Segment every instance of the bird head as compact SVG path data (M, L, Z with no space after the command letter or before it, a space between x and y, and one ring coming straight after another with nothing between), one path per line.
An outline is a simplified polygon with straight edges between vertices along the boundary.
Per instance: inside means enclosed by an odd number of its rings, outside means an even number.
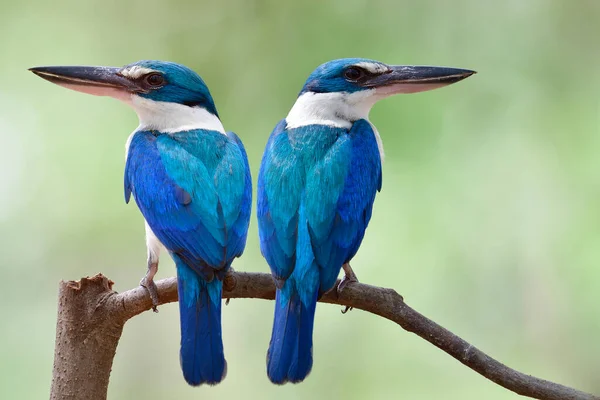
M435 89L455 83L472 75L475 71L447 67L388 65L378 61L356 58L349 58L330 61L321 65L314 70L305 83L293 108L287 118L288 126L298 126L316 123L320 120L344 125L344 122L350 123L362 118L367 118L371 108L377 101L395 94L420 92Z
M120 67L70 66L37 67L29 69L35 74L51 82L70 89L89 94L116 98L133 107L139 116L141 128L168 131L182 130L179 128L205 128L214 125L215 130L222 130L215 105L208 88L200 76L192 70L182 65L170 62L150 60L146 60Z

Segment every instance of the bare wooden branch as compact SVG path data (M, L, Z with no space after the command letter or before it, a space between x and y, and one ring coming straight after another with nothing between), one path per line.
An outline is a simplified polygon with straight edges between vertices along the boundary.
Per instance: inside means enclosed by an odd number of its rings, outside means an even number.
M111 282L100 274L92 278L85 278L78 282L61 282L53 380L51 399L85 399L100 400L106 398L110 369L123 326L127 320L151 308L151 301L143 288L139 287L119 294L111 290ZM486 378L520 395L543 400L600 400L599 397L568 387L521 373L495 360L467 342L409 307L398 293L391 289L381 288L359 283L347 285L340 296L334 290L321 297L320 302L348 306L375 314L395 322L407 331L412 332L431 343ZM271 300L275 298L275 287L269 274L234 272L226 277L223 298L255 298ZM161 304L177 301L177 291L176 278L169 278L157 282L159 297Z
M102 400L106 398L110 373L118 342L120 338L125 320L110 315L113 306L107 306L106 300L112 297L115 293L112 289L113 282L101 275L90 278L84 278L79 281L60 282L59 291L56 337L51 395L51 400L74 399Z

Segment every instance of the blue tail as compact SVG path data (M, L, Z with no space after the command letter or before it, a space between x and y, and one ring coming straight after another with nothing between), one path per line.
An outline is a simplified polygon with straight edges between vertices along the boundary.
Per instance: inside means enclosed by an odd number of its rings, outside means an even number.
M297 293L293 292L289 298L277 289L274 321L271 340L267 356L267 372L270 380L276 384L283 384L287 382L298 383L305 379L312 369L312 338L314 318L317 299L316 294L309 304L304 304Z
M203 384L213 385L219 383L226 376L227 366L224 356L221 328L221 304L222 282L215 277L211 282L207 282L185 264L177 262L181 334L180 360L185 380L191 385L195 386Z

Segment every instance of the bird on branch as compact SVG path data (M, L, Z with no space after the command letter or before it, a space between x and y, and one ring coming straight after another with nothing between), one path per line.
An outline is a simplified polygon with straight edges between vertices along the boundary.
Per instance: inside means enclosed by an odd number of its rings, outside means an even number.
M208 88L199 75L183 65L160 61L141 61L121 68L107 67L80 67L64 66L31 68L32 72L49 81L70 89L95 95L114 97L130 105L137 113L140 124L127 140L124 188L127 203L132 193L145 220L147 252L147 273L140 283L149 293L155 310L159 302L157 289L153 279L157 271L161 246L165 247L175 262L177 270L181 333L180 359L184 377L190 385L217 384L225 377L227 368L222 344L221 315L222 282L234 259L242 254L245 246L251 207L251 178L246 152L242 143L235 133L225 131Z
M377 101L395 94L420 92L442 87L469 77L474 71L453 68L421 66L392 66L373 60L355 58L330 61L318 67L308 78L289 114L277 124L267 143L259 171L257 208L261 251L268 263L277 287L272 335L267 356L267 371L269 379L275 384L296 383L305 379L312 367L312 336L316 304L319 298L333 287L342 268L346 274L336 290L340 291L357 279L349 264L361 245L370 218L376 194L382 187L383 146L378 132L368 119L369 112Z

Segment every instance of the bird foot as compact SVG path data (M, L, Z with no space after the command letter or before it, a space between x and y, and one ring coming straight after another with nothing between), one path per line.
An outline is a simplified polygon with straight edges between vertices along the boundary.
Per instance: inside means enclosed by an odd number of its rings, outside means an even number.
M234 275L235 271L233 267L229 267L223 279L223 289L224 293L232 291L235 288L236 284L236 280ZM229 297L225 297L225 306L229 305L231 299Z
M340 281L337 288L337 292L338 298L343 290L350 284L359 282L356 276L349 263L343 264L344 275ZM346 306L344 310L340 311L344 314L353 309L354 307Z
M152 301L152 308L153 312L158 313L158 309L157 307L159 304L158 292L157 287L153 279L146 276L140 281L140 285L144 288L149 295Z

